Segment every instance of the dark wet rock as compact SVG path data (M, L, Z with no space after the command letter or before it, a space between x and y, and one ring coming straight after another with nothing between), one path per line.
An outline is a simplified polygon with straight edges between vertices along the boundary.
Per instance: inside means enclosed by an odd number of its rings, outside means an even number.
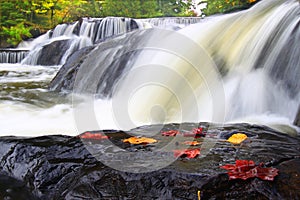
M3 172L0 171L0 199L14 199L25 200L32 199L32 200L36 199L29 190L26 186L24 182L21 181L16 179L17 178L10 177L7 173Z
M86 47L79 50L74 53L68 58L66 62L61 68L55 77L51 82L49 86L51 90L58 91L71 91L73 88L77 72L78 72L79 68L86 57L95 47L96 46L89 46L91 47Z
M45 33L47 31L43 30L42 30L38 28L34 28L30 29L30 31L32 38L36 38Z
M78 51L67 60L66 63L58 73L58 75L52 81L50 85L50 89L58 92L71 91L74 89L75 84L77 93L95 93L99 95L99 97L111 97L113 89L115 85L119 80L121 76L133 66L133 60L139 52L137 47L146 43L144 39L145 36L151 37L154 31L153 29L148 31L135 31L121 35L109 37L99 41L95 46Z
M59 65L62 59L66 52L69 48L71 43L69 40L56 40L58 41L51 42L51 43L44 46L43 47L37 60L37 65L43 65L47 66L54 65Z
M151 172L133 173L111 169L100 162L87 150L86 146L98 149L103 158L117 159L113 156L109 157L113 148L103 148L105 140L81 140L77 137L61 136L46 136L33 138L5 137L0 137L0 195L6 194L12 191L19 191L25 199L83 199L197 199L197 192L201 190L201 199L300 199L299 185L300 167L299 145L300 141L299 135L294 137L273 130L267 127L245 124L240 124L220 126L201 122L200 126L204 128L210 141L216 143L209 150L207 156L200 156L194 159L181 158L164 168ZM168 144L174 137L162 137L159 124L158 126L145 126L134 129L128 132L109 130L101 132L110 137L109 141L115 145L130 152L137 152L136 156L143 152L155 155L155 149ZM279 174L273 182L254 178L246 180L229 180L225 170L219 168L225 164L233 163L237 159L250 159L258 163L264 162L267 167L273 167L279 169ZM132 145L123 143L122 140L130 135L137 135L150 136L158 140L158 144L146 145ZM249 136L248 142L241 146L234 146L224 141L227 136L237 132L242 132ZM189 131L193 128L198 126L198 124L185 123L187 124L171 124L163 126L162 131L172 130ZM164 157L158 156L156 162L162 162ZM149 167L152 163L146 162L141 164ZM174 156L171 151L164 156ZM205 138L195 139L203 142ZM183 148L182 144L177 144L179 148ZM187 141L192 138L182 138ZM92 134L99 131L91 131ZM131 165L135 167L136 162Z
M298 126L299 128L300 126L300 106L299 104L298 111L296 117L294 121L294 125Z

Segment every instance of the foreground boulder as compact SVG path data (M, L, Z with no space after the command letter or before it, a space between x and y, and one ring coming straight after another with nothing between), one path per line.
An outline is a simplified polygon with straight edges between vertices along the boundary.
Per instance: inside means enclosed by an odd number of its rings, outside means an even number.
M181 157L171 164L161 169L150 172L136 173L115 170L106 166L96 159L85 147L89 146L98 149L104 157L109 157L113 148L102 148L104 140L109 140L115 145L130 152L147 152L152 153L160 144L168 144L174 137L162 136L161 132L150 137L157 139L158 143L150 144L132 145L121 141L131 136L127 134L150 136L159 126L146 126L137 128L125 133L121 131L103 131L91 132L82 141L79 137L59 136L46 136L34 138L6 137L0 137L0 198L22 199L197 199L199 193L202 199L300 199L299 186L300 164L299 149L300 139L299 135L293 137L273 130L267 127L245 124L240 124L221 126L204 123L199 124L165 124L161 131L178 130L187 134L194 127L200 126L205 133L202 137L194 139L202 143L206 137L215 144L207 151L204 146L199 146L201 152L207 152L206 155L190 159ZM238 159L252 160L257 163L263 162L265 166L279 169L279 175L275 177L274 181L265 181L257 178L229 180L226 170L221 169L220 166L231 163ZM238 132L245 134L249 137L242 145L233 145L225 140L231 135ZM107 135L109 139L99 137L100 133ZM90 138L90 134L97 134L97 139ZM152 164L146 162L141 164L146 167ZM162 162L162 159L158 156L156 163ZM194 140L190 137L183 137L184 140ZM174 156L172 151L164 156ZM132 162L132 167L136 167L136 163ZM180 149L182 144L176 144Z

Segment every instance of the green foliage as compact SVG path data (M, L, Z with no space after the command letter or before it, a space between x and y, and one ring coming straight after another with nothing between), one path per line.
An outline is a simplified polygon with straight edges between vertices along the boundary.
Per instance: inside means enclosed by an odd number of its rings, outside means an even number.
M156 13L155 4L152 3L156 2L151 0L150 1L130 0L124 0L120 1L112 0L105 0L103 7L104 14L107 16L111 16L126 17L140 18L143 16L148 16L148 13L152 13L154 14Z
M120 1L112 0L105 0L103 4L103 11L105 16L119 16L137 18L161 17L164 16L172 17L179 16L190 16L195 14L189 10L192 4L192 0L182 1L184 0L124 0Z
M183 1L181 0L160 0L158 1L160 12L162 15L163 16L173 17L178 16L189 16L194 15L193 12L190 11L190 9L192 5L192 0Z
M7 41L9 43L13 45L17 45L20 41L21 42L24 37L31 37L30 28L26 28L24 25L24 23L20 23L15 26L11 26L10 28L3 27L3 31L2 33L4 37L8 38Z
M27 20L23 17L25 16L18 9L18 1L1 1L0 4L0 39L2 40L6 40L7 43L14 45L18 44L22 39L22 37L26 36L27 37L31 37L31 35L29 31L29 28L25 27L24 22Z
M231 10L236 10L250 5L255 2L257 1L255 0L204 0L199 3L201 4L207 4L206 9L204 9L202 10L205 15L210 15L218 13L223 13L227 12Z

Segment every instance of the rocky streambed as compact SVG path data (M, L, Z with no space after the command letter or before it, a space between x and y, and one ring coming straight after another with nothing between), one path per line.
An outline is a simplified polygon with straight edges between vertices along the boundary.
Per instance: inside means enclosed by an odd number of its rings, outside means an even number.
M90 132L90 134L107 135L109 139L71 137L60 135L31 138L11 137L0 137L0 199L6 199L196 199L200 197L204 199L300 199L300 135L291 136L274 130L267 127L247 124L217 125L205 123L195 124L187 123L139 127L126 132L111 130ZM166 150L160 155L157 149L166 147L175 138L171 136L163 136L161 132L180 129L180 132L188 134L195 127L202 127L204 135L198 138L188 137L181 137L182 141L188 141L193 140L199 142L199 146L192 146L186 147L182 142L175 142L173 147L179 149L188 148L192 149L199 148L201 154L194 158L180 157L168 165L148 172L141 170L139 174L127 169L140 169L155 165L160 166L169 157L174 157L174 152ZM271 167L280 170L272 182L258 178L250 178L246 180L238 179L230 180L226 170L219 167L228 164L233 164L237 160L252 160L257 164L262 163L266 167ZM136 145L122 142L131 135L150 136L158 141L157 143ZM226 141L231 135L238 132L248 135L248 139L240 145L234 145ZM124 170L118 170L108 167L96 159L116 161L120 166L124 165ZM158 156L154 163L149 162L138 153L147 153L143 155ZM123 152L136 152L130 158L123 160L118 157ZM108 141L111 142L111 146L104 144ZM92 153L86 149L93 149Z

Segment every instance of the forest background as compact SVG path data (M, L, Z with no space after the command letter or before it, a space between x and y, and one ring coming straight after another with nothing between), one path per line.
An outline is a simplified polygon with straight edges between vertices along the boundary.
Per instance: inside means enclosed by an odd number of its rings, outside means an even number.
M1 0L0 5L0 47L15 47L21 41L32 37L36 37L41 34L61 23L68 23L78 20L83 17L100 17L113 16L139 18L166 17L195 17L200 15L202 17L218 13L223 13L246 8L257 2L254 0ZM200 12L195 11L200 7L202 8Z

